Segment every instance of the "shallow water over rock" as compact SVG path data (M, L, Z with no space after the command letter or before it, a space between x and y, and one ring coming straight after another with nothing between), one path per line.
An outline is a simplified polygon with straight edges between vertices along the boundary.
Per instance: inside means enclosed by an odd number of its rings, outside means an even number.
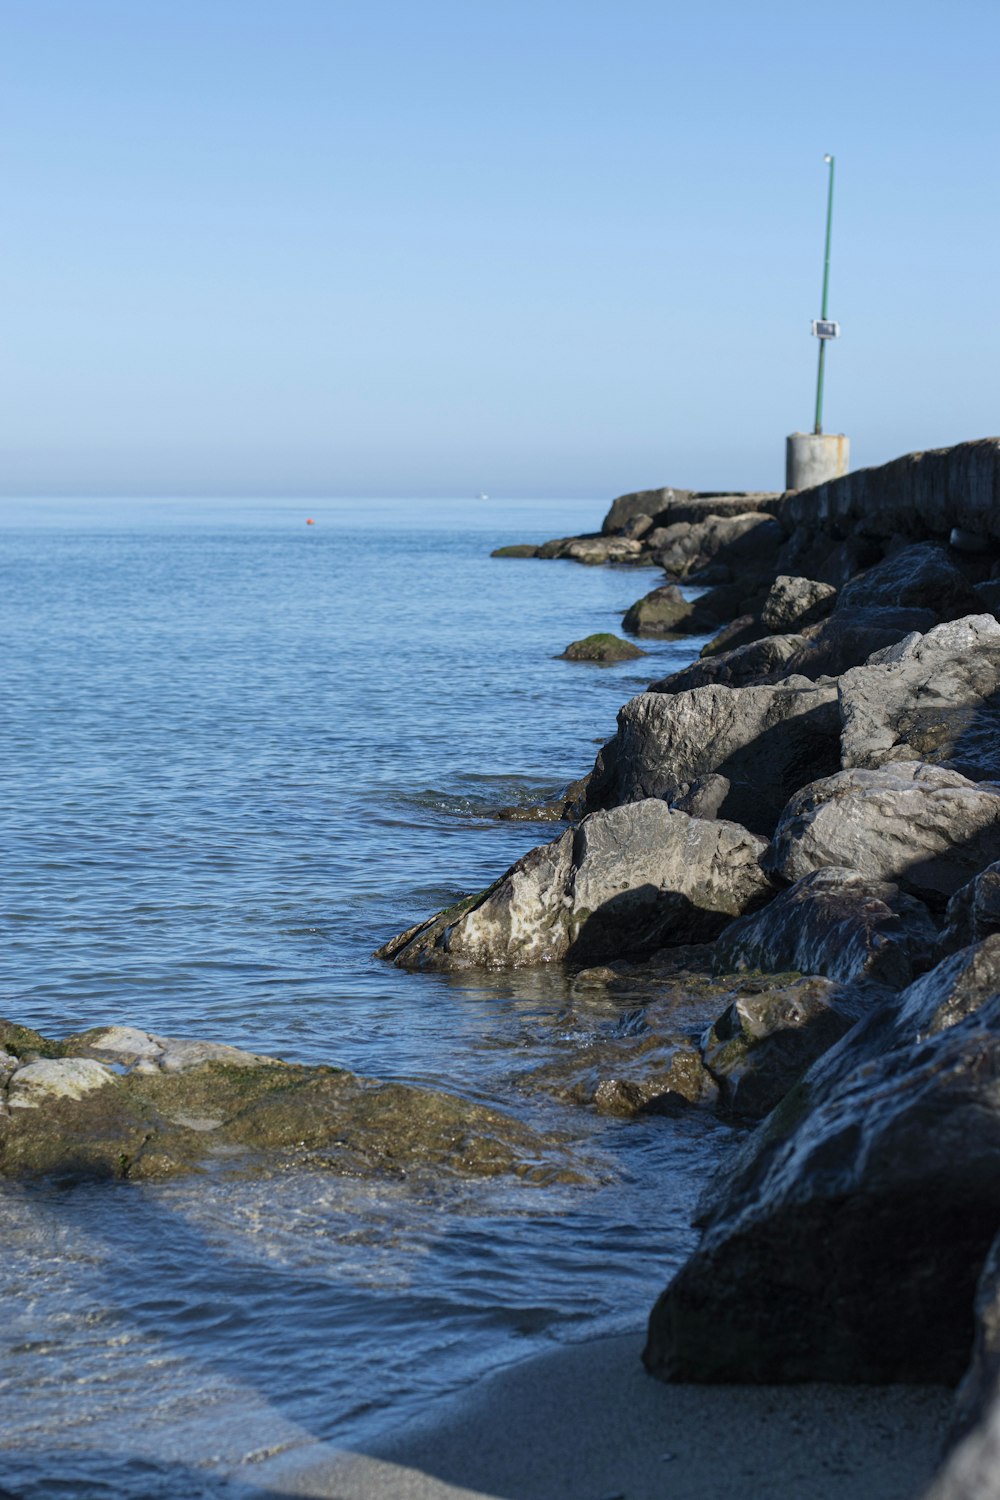
M633 570L489 558L494 546L599 526L601 506L519 506L299 505L6 507L0 512L6 583L0 602L7 750L2 776L7 861L0 967L8 1015L51 1036L117 1023L458 1093L555 1135L589 1164L587 1182L467 1181L426 1170L369 1180L277 1167L254 1179L214 1170L164 1183L2 1184L4 1252L0 1268L7 1354L0 1368L6 1486L27 1500L217 1496L275 1447L345 1438L548 1341L638 1325L691 1242L690 1205L730 1131L709 1113L621 1119L523 1085L523 1074L564 1057L568 1034L597 1045L631 1001L611 988L576 986L559 967L513 973L410 974L370 959L371 950L403 926L486 884L554 828L495 819L496 807L540 804L588 769L622 702L697 655L701 639L648 643L649 659L607 667L554 660L565 641L619 627L621 613L649 584Z

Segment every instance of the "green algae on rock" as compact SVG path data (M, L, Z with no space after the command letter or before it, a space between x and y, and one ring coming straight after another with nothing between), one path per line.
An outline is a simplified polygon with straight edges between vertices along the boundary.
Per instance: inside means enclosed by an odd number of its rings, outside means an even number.
M569 645L558 659L599 663L603 664L636 659L648 654L632 643L624 640L612 633L604 632L590 635Z
M589 1181L588 1173L570 1158L562 1143L533 1130L505 1112L436 1090L363 1078L334 1067L293 1064L215 1043L162 1038L132 1027L97 1028L57 1043L8 1022L0 1022L0 1175L149 1180L222 1165L243 1172L307 1166L355 1176L404 1176L426 1168L467 1176L513 1175L530 1183Z

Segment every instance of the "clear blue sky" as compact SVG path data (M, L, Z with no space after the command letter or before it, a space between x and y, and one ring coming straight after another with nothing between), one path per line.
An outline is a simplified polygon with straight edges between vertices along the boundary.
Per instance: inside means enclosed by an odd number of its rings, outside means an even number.
M823 152L838 155L831 306L845 333L828 358L826 429L850 433L856 466L1000 430L997 263L1000 256L999 5L982 0L845 0L829 5L738 0L280 0L0 0L0 490L3 494L604 495L663 482L703 488L781 486L785 433L811 425L826 183Z

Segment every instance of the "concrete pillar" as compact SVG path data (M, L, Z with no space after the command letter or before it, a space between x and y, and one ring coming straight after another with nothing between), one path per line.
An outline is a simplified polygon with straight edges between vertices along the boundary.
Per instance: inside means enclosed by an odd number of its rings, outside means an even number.
M786 438L786 490L804 490L846 474L849 469L849 440L844 434L820 434L795 432Z

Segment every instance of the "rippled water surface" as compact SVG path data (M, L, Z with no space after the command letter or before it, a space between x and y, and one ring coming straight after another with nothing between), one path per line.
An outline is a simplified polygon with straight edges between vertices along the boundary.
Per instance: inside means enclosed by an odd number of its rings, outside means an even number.
M602 508L571 503L366 503L7 505L0 509L3 756L2 1014L56 1035L110 1020L448 1088L502 1104L540 1128L563 1131L590 1166L591 1186L419 1179L366 1183L313 1173L234 1181L209 1174L159 1185L2 1186L0 1425L3 1483L25 1498L235 1494L272 1450L347 1440L492 1366L556 1339L636 1325L690 1241L690 1203L726 1133L703 1118L622 1123L530 1098L516 1087L525 1041L551 1025L569 998L561 970L457 978L404 974L369 957L386 936L488 880L559 826L496 822L489 809L550 794L588 769L622 702L700 646L652 644L650 658L605 669L553 659L574 638L619 626L621 610L658 580L651 572L489 558L493 546L599 527ZM607 1002L576 1002L576 1026L607 1024Z

